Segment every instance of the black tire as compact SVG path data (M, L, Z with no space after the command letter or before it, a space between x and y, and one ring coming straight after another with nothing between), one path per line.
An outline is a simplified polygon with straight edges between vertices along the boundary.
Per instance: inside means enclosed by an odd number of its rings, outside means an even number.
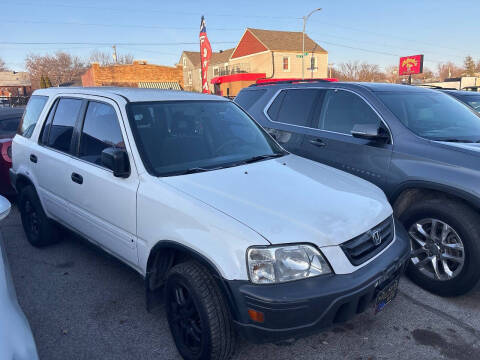
M28 185L21 190L19 198L19 208L21 215L22 224L27 238L30 244L36 247L43 247L58 242L60 238L58 229L55 223L47 217L36 192L33 186Z
M178 351L184 359L193 360L207 359L218 360L228 359L233 355L236 339L236 335L234 331L230 313L223 295L210 273L201 265L192 261L173 266L168 272L165 289L165 300L168 323Z
M465 203L461 201L441 195L435 198L429 198L413 204L398 217L408 231L412 225L423 219L428 218L438 219L453 228L460 237L463 244L464 252L464 261L463 268L453 279L447 280L434 280L423 274L410 259L407 269L407 274L414 283L431 292L441 296L456 296L463 295L474 287L480 278L480 266L477 265L480 260L480 215Z

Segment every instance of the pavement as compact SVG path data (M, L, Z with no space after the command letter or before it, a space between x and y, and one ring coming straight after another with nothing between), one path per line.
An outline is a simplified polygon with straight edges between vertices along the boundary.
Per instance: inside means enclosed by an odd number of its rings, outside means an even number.
M119 261L74 235L66 234L62 242L43 249L32 248L28 243L23 232L17 208L13 207L10 215L0 225L17 291L19 301L31 325L41 359L51 360L82 359L180 359L171 337L163 307L157 308L151 314L145 310L144 289L143 281L140 275ZM365 312L349 322L309 337L274 344L254 345L239 338L234 359L290 360L313 359L352 359L356 360L393 359L447 359L470 360L480 359L480 286L465 296L454 298L441 298L424 291L403 277L397 298L378 315L373 315L373 310Z

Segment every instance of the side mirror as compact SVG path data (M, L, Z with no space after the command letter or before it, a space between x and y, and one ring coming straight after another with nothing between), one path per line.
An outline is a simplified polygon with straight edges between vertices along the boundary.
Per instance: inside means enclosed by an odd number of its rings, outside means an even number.
M388 133L382 128L377 125L373 124L356 124L351 131L352 136L358 138L369 140L385 140L389 139Z
M1 196L0 197L0 220L2 220L6 217L7 217L9 213L11 208L11 204L10 203L5 197Z
M112 147L108 147L103 150L101 154L101 164L107 168L113 171L113 175L117 177L126 178L130 175L130 169L128 157L126 150L118 148Z

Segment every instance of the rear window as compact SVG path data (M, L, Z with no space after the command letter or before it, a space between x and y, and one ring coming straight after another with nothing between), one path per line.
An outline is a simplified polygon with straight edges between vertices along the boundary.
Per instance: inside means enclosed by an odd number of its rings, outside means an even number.
M48 96L44 96L32 95L28 103L19 127L18 130L18 134L28 138L30 138L32 134L36 124L45 105L48 99Z
M234 100L234 102L240 105L243 109L247 110L251 108L265 93L267 89L260 89L258 90L245 90L240 92Z
M324 91L316 89L291 89L282 91L276 98L267 112L271 119L278 122L299 126L310 126L310 122L313 111L318 101L321 101Z

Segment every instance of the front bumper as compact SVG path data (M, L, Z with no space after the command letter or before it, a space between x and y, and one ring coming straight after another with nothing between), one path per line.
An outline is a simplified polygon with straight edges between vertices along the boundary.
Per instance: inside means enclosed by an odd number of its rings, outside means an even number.
M256 285L246 281L228 281L236 327L239 333L252 342L270 342L285 338L295 337L317 331L337 323L347 321L368 308L380 290L403 272L405 263L410 254L410 245L407 234L402 225L396 221L396 239L391 246L373 261L351 274L339 275L333 274L280 284L270 285ZM248 316L249 309L264 313L264 323L255 323Z

